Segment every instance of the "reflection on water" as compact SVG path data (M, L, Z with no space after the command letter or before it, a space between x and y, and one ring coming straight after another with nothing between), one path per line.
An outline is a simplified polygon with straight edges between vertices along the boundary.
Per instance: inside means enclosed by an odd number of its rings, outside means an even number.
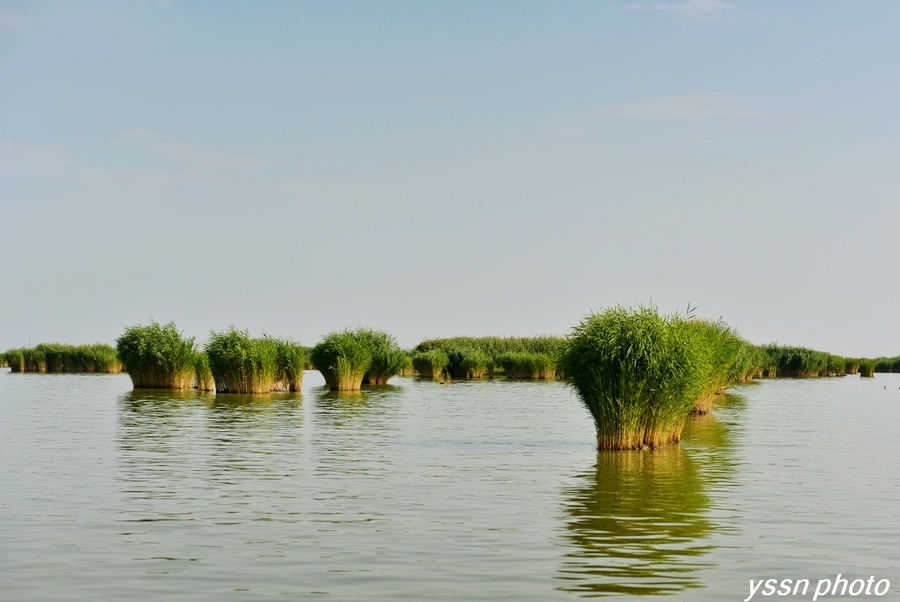
M396 420L403 388L392 385L365 386L360 392L336 392L323 388L313 393L313 437L311 450L315 460L317 474L331 477L354 476L384 476L390 469L390 465L384 462L381 452L390 457L387 447L393 442L397 432Z
M710 489L728 482L734 468L728 424L709 414L690 418L685 428L682 445L656 450L615 452L600 451L593 471L578 476L574 485L564 490L564 506L568 517L565 537L576 549L566 555L558 577L565 582L559 589L589 597L616 595L665 595L703 586L700 570L714 565L708 554L714 548L707 540L713 531L728 529L710 517L711 500ZM729 396L728 402L739 408L742 398Z
M276 479L290 473L278 455L287 447L292 447L302 435L303 415L300 394L286 392L260 395L216 394L191 391L157 390L135 390L120 396L118 440L120 448L120 479L124 484L123 494L133 502L129 509L143 521L161 519L148 512L150 500L173 497L176 489L187 486L192 489L191 500L219 486L235 486L247 482Z

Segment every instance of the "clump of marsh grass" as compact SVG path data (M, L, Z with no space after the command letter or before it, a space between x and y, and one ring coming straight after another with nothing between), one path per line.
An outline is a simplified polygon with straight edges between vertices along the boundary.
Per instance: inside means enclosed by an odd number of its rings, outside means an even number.
M197 352L194 338L184 338L173 322L162 325L152 319L148 326L138 325L127 327L122 335L118 338L116 347L118 355L131 379L135 388L189 389L193 387L195 375L195 360Z
M308 364L308 348L298 344L290 339L274 339L277 351L276 356L278 368L277 379L282 384L282 388L292 391L300 391L302 386L303 371Z
M403 366L400 373L400 376L416 376L416 371L413 365L412 353L408 351L404 351Z
M354 330L347 329L342 331L334 331L327 334L312 350L310 355L313 364L323 375L329 388L334 391L360 391L363 380L372 362L372 350L368 340L368 331L361 329Z
M210 365L208 355L204 352L196 352L194 363L195 369L195 387L200 391L216 391L215 380Z
M860 360L855 358L845 358L845 375L854 375L858 374L859 370Z
M557 361L556 356L544 353L526 352L508 352L498 358L498 364L502 366L507 378L513 379L555 380Z
M875 360L876 361L875 372L880 373L900 373L900 356L893 357L880 357Z
M732 381L732 377L739 378L748 368L742 365L736 365L740 357L743 342L732 328L720 320L716 322L700 319L692 319L684 322L684 327L692 331L697 343L699 352L704 356L701 364L705 370L703 376L704 386L692 409L692 413L705 414L710 412L715 395L724 394L725 387Z
M33 348L27 348L23 349L24 363L24 371L29 372L47 372L47 360L44 346L39 345Z
M532 337L499 337L495 336L475 337L458 336L458 337L431 339L423 341L415 348L414 352L425 352L437 349L448 354L449 362L446 368L452 378L470 378L469 373L476 374L480 372L480 364L483 358L474 356L469 363L477 359L474 371L463 368L463 356L467 354L481 353L488 358L484 363L485 374L491 377L504 371L500 361L501 356L511 353L528 353L543 354L556 358L564 342L562 337L546 335Z
M840 356L829 354L826 365L824 376L845 376L847 360Z
M770 358L771 364L775 366L779 377L817 377L826 372L830 354L802 347L782 346L773 344L766 347L766 351Z
M492 363L492 357L477 347L473 346L457 345L451 345L444 349L448 357L447 370L451 378L462 379L482 379L488 370L488 366Z
M876 361L872 359L860 359L859 368L859 373L861 377L874 377L875 369L876 365Z
M371 362L364 375L363 382L367 384L386 384L390 378L401 373L407 362L407 353L399 347L395 338L386 332L367 329L359 329L358 332L371 351Z
M472 379L482 379L487 372L490 366L494 364L491 357L485 353L477 349L466 349L461 355L459 359L459 366L461 378Z
M739 351L729 372L729 382L745 382L757 377L765 376L770 369L774 378L775 374L776 368L770 365L770 359L764 348L749 343L740 338Z
M12 372L24 372L25 363L24 358L24 348L15 348L9 350L4 353L6 361Z
M217 392L224 393L254 394L272 392L279 380L278 344L272 337L252 338L247 330L238 330L232 326L228 330L221 332L212 331L205 347Z
M432 349L425 351L421 351L415 352L412 356L413 365L421 378L440 379L442 374L449 362L449 358L447 353L440 349Z
M26 348L11 350L7 352L15 365L14 371L55 372L79 373L84 372L102 372L113 373L121 371L121 363L115 348L105 344L77 345L54 343L43 343L31 348Z
M600 449L636 449L648 446L653 448L679 441L686 420L697 399L707 386L707 357L702 348L703 344L695 329L688 327L680 316L661 317L654 307L624 308L620 306L586 316L571 332L561 353L560 362L566 374L566 382L574 388L593 416L597 434L597 444Z

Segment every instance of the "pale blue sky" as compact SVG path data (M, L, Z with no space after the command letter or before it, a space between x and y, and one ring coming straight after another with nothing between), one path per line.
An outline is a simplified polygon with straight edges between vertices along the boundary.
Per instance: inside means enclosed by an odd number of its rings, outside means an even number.
M112 341L127 323L170 319L199 339L230 324L314 342L327 330L359 325L388 329L406 345L438 335L562 333L590 308L655 301L666 312L693 303L702 315L725 318L753 342L795 343L852 355L900 354L900 288L896 266L900 237L900 69L900 5L892 2L725 2L720 0L599 2L172 2L0 2L0 348L45 341Z

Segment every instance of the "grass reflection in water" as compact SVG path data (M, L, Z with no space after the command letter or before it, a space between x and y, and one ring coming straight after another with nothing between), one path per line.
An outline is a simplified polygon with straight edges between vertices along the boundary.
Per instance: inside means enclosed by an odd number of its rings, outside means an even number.
M577 476L575 483L563 492L567 521L564 537L575 549L566 555L557 577L565 583L558 588L585 597L659 595L672 595L689 588L704 587L699 570L715 565L708 555L714 548L709 539L713 532L727 532L731 529L711 518L712 499L709 494L719 486L729 482L734 465L730 453L732 446L727 423L707 415L690 418L685 428L683 444L655 450L618 451L599 451L593 471ZM739 400L730 399L731 405L740 407Z

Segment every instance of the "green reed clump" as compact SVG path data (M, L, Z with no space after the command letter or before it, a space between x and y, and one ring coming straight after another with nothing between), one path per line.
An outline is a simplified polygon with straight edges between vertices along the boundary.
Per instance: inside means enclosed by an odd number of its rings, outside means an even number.
M480 379L484 377L493 361L491 356L480 350L476 349L466 348L457 354L458 366L460 374L460 378L471 379ZM448 354L452 366L454 358Z
M24 371L29 372L46 372L47 368L45 349L44 345L39 345L33 348L27 348L23 349L24 363Z
M534 353L557 357L565 339L561 337L548 335L542 335L533 337L499 337L495 336L477 337L461 337L442 338L426 340L417 345L413 352L422 352L437 349L443 350L448 354L450 363L448 369L453 378L467 378L465 370L462 366L462 354L467 350L480 352L488 357L485 366L486 375L492 376L503 369L498 359L505 354L512 353Z
M342 331L334 331L327 334L311 351L311 357L313 364L323 375L329 388L336 391L358 391L372 361L372 350L368 338L368 331L364 329L347 329Z
M511 352L502 355L498 358L498 362L503 368L507 378L514 379L554 380L556 374L557 356L544 353L524 352Z
M397 343L395 338L386 332L367 329L360 329L361 336L369 347L371 352L371 362L362 381L367 384L386 384L390 378L401 373L407 362L407 354Z
M766 351L770 358L771 363L776 366L778 377L817 377L827 371L828 361L830 354L802 347L781 346L774 344L766 346Z
M845 375L854 375L858 374L860 362L860 359L856 358L845 358Z
M896 356L894 357L882 357L876 358L875 372L880 373L900 373L900 356Z
M35 348L43 354L45 370L49 372L97 372L116 373L121 371L121 364L116 349L106 344L78 345L52 343L39 345Z
M195 387L200 391L216 391L215 379L210 366L208 355L204 352L197 352L194 359L195 375Z
M302 346L290 339L273 339L277 349L276 358L278 367L277 380L281 384L281 388L287 389L291 391L301 391L303 372L308 364L307 356L309 348Z
M417 351L412 354L412 360L414 368L422 378L439 379L450 361L447 353L441 349L434 348L426 351Z
M821 375L828 376L845 376L847 360L840 356L829 354L826 364L825 372Z
M194 338L184 338L173 322L162 325L152 319L148 326L138 325L127 327L122 335L118 338L116 347L118 355L135 388L152 388L189 389L193 387L195 375L195 360L197 351Z
M217 392L222 393L254 394L271 392L275 388L281 388L279 381L278 343L271 337L252 338L247 330L239 330L231 326L228 330L221 332L211 331L209 339L205 347Z
M876 362L874 359L860 359L859 369L859 373L861 377L874 377Z
M412 354L409 350L404 350L403 365L400 374L402 376L414 376L416 373L413 363Z
M451 378L462 379L479 379L483 378L492 362L492 357L476 346L469 346L457 344L448 346L442 349L447 355L448 361L446 369Z
M685 422L697 399L707 386L707 355L696 329L688 327L680 316L662 317L653 306L630 309L615 307L602 312L589 314L571 331L560 357L567 383L575 389L593 416L599 449L636 449L644 446L657 447L679 441Z
M683 327L691 331L698 345L697 350L704 356L701 364L705 371L703 375L703 388L692 409L693 413L704 414L710 412L715 395L723 394L729 383L756 370L750 363L752 355L742 356L746 344L731 327L720 320L716 322L702 319L692 319L684 322Z
M25 364L24 359L24 348L15 348L6 351L4 354L6 361L12 372L24 372L24 368Z
M0 353L0 367L8 367L8 361L5 353Z
M766 375L771 372L773 377L777 369L770 364L770 359L764 348L741 340L740 345L740 349L729 372L729 382L744 382Z

